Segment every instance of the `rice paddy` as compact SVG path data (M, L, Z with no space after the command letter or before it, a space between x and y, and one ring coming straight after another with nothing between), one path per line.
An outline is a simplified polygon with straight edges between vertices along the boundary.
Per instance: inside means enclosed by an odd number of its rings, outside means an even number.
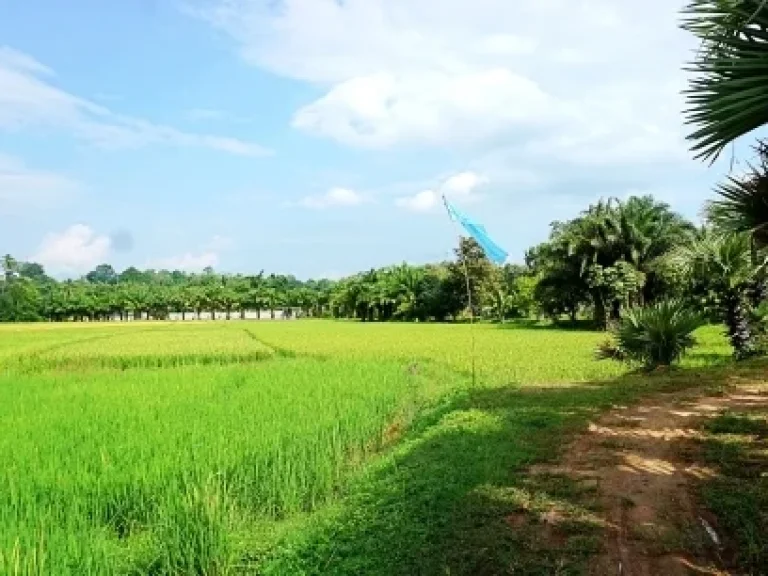
M615 380L627 370L622 365L596 361L592 354L601 334L527 326L404 325L309 321L295 322L169 324L162 323L0 326L0 570L0 574L22 575L379 573L349 551L342 557L327 548L333 533L356 542L367 530L347 517L357 509L362 518L368 506L383 514L386 498L369 499L393 479L387 470L400 476L409 450L419 447L421 433L432 443L444 426L450 434L466 429L491 436L505 422L500 413L462 406L452 415L448 407L480 393L516 393L531 384L554 387ZM510 463L466 440L455 453L466 470L450 472L455 482L430 471L430 490L439 496L425 517L414 516L400 532L415 542L443 524L462 491L461 481L488 480L552 449L552 435L520 453L514 439L558 432L577 412L574 407L568 414L544 419L521 413L513 433L503 435L505 458L521 456ZM717 328L708 328L700 333L701 347L685 361L691 367L727 362L729 351ZM391 566L388 573L436 573L444 567L435 562L422 570L409 563ZM397 480L398 505L425 494L413 494ZM477 382L470 380L472 337L475 341ZM381 532L375 542L408 548L393 534L388 542ZM544 401L526 407L537 413L554 404ZM596 406L612 397L602 391ZM367 543L351 547L364 554Z

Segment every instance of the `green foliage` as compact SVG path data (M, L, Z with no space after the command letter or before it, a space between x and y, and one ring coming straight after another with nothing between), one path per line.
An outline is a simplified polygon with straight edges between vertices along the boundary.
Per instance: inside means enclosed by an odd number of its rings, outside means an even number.
M91 283L98 284L115 284L118 280L118 276L113 267L108 264L102 264L97 266L94 270L88 273L85 278Z
M447 281L461 309L466 310L469 306L469 290L471 295L473 312L477 318L481 315L482 304L493 300L498 296L499 284L499 276L495 267L488 259L479 244L474 239L462 237L455 252L456 260L448 264L449 275Z
M702 316L689 308L681 301L669 300L647 306L628 309L613 331L614 346L602 346L598 353L599 357L620 359L643 364L647 368L654 368L658 366L668 366L678 361L696 343L692 333L705 324Z
M627 306L632 305L637 299L638 295L645 283L645 274L637 270L633 265L623 261L618 261L614 266L604 267L596 263L587 268L587 285L594 291L600 294L609 302Z
M530 274L515 278L512 285L511 299L512 297L511 308L513 317L522 318L528 318L536 312L536 290L540 279Z
M725 183L719 185L716 190L720 198L709 203L707 210L710 220L726 232L751 235L756 249L768 248L768 143L762 142L756 146L759 162L756 166L750 165L747 173L737 178L729 176Z
M735 356L740 359L751 357L759 352L756 329L750 318L752 305L749 294L756 280L762 277L765 266L764 262L754 263L751 238L746 234L724 234L705 231L700 238L679 246L666 257L667 265L687 279L693 296L700 296L705 303L714 306L719 319L726 325Z
M119 274L108 264L100 265L80 279L56 282L46 276L42 266L5 257L5 280L0 306L0 320L95 321L117 319L166 319L178 313L184 319L204 316L220 320L243 317L250 311L268 311L271 318L292 316L353 318L363 321L434 321L467 319L471 293L473 315L503 322L513 318L546 317L556 322L567 316L573 323L583 314L592 313L595 326L602 329L620 318L623 308L679 296L699 303L720 314L726 303L737 304L729 287L711 282L711 276L701 274L701 281L689 282L677 267L663 265L673 247L690 244L697 234L692 224L649 196L597 202L570 221L553 223L549 240L527 252L525 265L493 266L474 239L461 238L453 261L417 266L405 264L368 270L334 282L327 280L301 281L286 275L222 275L209 268L198 274L176 271L127 269ZM765 297L765 278L751 275L748 299L757 304ZM753 242L752 261L761 254ZM748 317L749 308L737 313Z
M768 84L768 2L764 0L692 0L685 10L683 27L694 34L701 42L696 58L690 69L693 74L687 94L688 102L687 121L695 128L689 137L698 156L714 160L727 144L768 122L768 94L765 89Z
M691 224L664 204L647 197L630 197L625 203L614 200L597 202L572 221L553 223L549 241L528 252L528 263L539 277L537 296L540 309L546 314L556 317L566 312L574 319L579 308L590 307L597 327L605 327L610 315L614 320L620 316L622 307L635 302L650 302L666 295L659 290L665 286L655 265L656 261L684 239L693 235L694 229Z
M39 320L39 306L40 296L38 285L28 277L22 275L21 271L30 271L8 254L3 258L1 266L3 274L0 278L0 322L25 322Z

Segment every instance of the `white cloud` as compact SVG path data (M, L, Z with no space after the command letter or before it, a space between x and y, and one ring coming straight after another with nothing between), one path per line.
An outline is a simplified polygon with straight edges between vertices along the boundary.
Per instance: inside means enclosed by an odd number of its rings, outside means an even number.
M476 189L490 181L487 177L472 171L465 171L451 176L443 180L436 190L430 189L421 191L411 196L398 197L395 201L395 206L414 212L430 212L440 205L442 195L452 200L458 200L466 203L477 199Z
M66 176L48 172L30 169L19 159L0 154L0 215L8 215L20 213L29 210L41 210L52 209L74 197L79 189L79 184Z
M324 90L324 95L296 111L293 126L354 146L383 147L405 144L423 144L447 146L518 147L518 156L545 162L555 158L576 164L615 164L678 160L685 149L680 117L683 62L691 57L692 36L678 29L679 11L685 0L651 0L641 3L600 0L445 0L437 6L433 0L287 0L267 3L261 0L198 0L203 6L197 13L236 40L244 60L279 75L312 83Z
M443 192L447 195L468 196L478 187L488 182L488 178L484 176L470 171L457 174L450 177L443 183L442 188Z
M508 125L525 126L556 122L561 114L560 105L541 90L536 83L503 68L456 75L441 73L421 73L413 77L399 77L386 72L353 78L335 86L321 99L298 110L292 123L295 127L331 137L346 144L368 147L384 147L405 142L422 142L432 144L457 143L472 143L495 134Z
M111 251L111 241L108 235L100 235L87 225L77 224L59 233L49 233L43 240L38 250L30 259L43 265L50 271L57 274L72 274L87 272L97 265L106 261Z
M51 84L52 71L28 55L9 48L0 48L0 129L43 128L69 131L78 137L105 148L129 148L155 144L188 147L201 147L244 156L260 156L269 152L260 145L234 138L215 135L190 133L142 119L119 114L89 100L78 97Z
M208 267L216 267L220 262L222 252L226 252L232 249L236 245L235 240L231 237L223 235L215 235L199 247L199 251L190 251L180 254L167 257L152 259L147 262L146 267L153 269L180 270L194 272L198 272Z
M417 212L427 212L432 210L439 205L440 197L436 191L432 190L424 190L412 196L397 198L395 201L395 205L410 211Z
M324 209L336 207L353 207L358 206L364 203L366 199L362 194L353 190L339 187L334 187L324 194L304 197L298 204L304 207L314 209Z
M219 253L209 250L197 254L189 252L175 256L153 260L148 263L148 268L170 270L180 270L192 272L197 272L201 271L207 267L216 267L219 262Z

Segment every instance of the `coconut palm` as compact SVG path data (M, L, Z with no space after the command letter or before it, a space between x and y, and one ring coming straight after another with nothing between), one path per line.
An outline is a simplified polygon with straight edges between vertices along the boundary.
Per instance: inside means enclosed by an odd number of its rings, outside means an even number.
M710 287L718 296L721 313L736 357L741 359L754 355L756 351L756 339L750 321L749 290L756 276L760 274L766 264L753 264L750 237L745 234L722 234L706 233L699 239L676 248L668 257L668 262L672 267L688 277Z
M683 27L700 39L701 45L696 58L688 70L694 74L687 92L688 103L687 122L695 127L690 137L696 156L714 161L728 143L768 123L768 4L768 0L692 0L684 11Z

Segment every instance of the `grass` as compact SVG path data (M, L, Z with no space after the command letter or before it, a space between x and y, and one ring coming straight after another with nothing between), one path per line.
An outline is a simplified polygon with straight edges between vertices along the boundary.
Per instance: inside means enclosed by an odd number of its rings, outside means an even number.
M236 531L249 522L279 519L316 509L334 496L349 465L383 446L389 424L418 401L423 376L413 375L392 363L304 360L256 365L221 367L201 371L190 367L164 371L139 369L127 373L103 372L7 376L0 379L0 458L3 462L0 487L0 573L38 573L36 566L46 567L41 573L82 574L86 568L97 573L141 568L150 573L207 573L220 573L217 564L228 565L231 554L237 553Z
M465 324L401 324L310 321L306 322L264 323L256 327L260 340L268 345L303 355L358 358L387 357L405 362L412 361L436 363L468 375L471 369L472 339L475 340L476 365L480 381L489 385L514 384L542 384L587 382L615 378L627 372L626 366L612 362L595 362L595 349L606 338L605 334L584 330L566 330L540 326L532 329L526 324L509 324L505 325L479 324L472 327ZM700 345L685 358L683 365L687 367L703 367L728 363L731 351L720 327L710 326L695 333Z
M768 455L768 410L763 408L744 413L728 411L713 419L707 427L710 437L705 441L704 457L709 464L717 467L719 474L702 488L702 497L705 504L716 516L720 525L720 533L726 540L729 564L740 569L740 573L754 575L765 574L765 569L768 564Z
M49 325L0 327L0 546L0 573L17 575L122 574L531 574L576 573L593 545L588 511L575 509L573 529L557 536L564 546L553 550L509 522L516 513L535 514L537 502L568 501L577 488L562 479L531 486L521 473L525 466L555 458L564 439L598 410L659 387L697 384L686 372L647 379L626 374L626 366L594 360L594 348L603 336L585 331L518 327L305 322ZM717 328L700 332L701 347L686 359L688 369L726 363L730 353ZM470 339L475 334L479 385L471 387Z
M583 427L586 421L612 405L629 403L644 394L704 386L719 389L737 372L730 367L709 370L679 371L650 376L626 375L611 381L563 387L492 387L467 390L423 417L400 444L354 480L345 505L319 513L312 524L293 534L259 566L259 574L316 574L392 576L416 574L511 575L585 574L588 557L598 550L600 530L589 491L595 487L576 483L563 475L526 475L527 467L556 460L567 438ZM551 527L541 513L555 508L564 518ZM760 376L766 366L741 368L743 375Z

